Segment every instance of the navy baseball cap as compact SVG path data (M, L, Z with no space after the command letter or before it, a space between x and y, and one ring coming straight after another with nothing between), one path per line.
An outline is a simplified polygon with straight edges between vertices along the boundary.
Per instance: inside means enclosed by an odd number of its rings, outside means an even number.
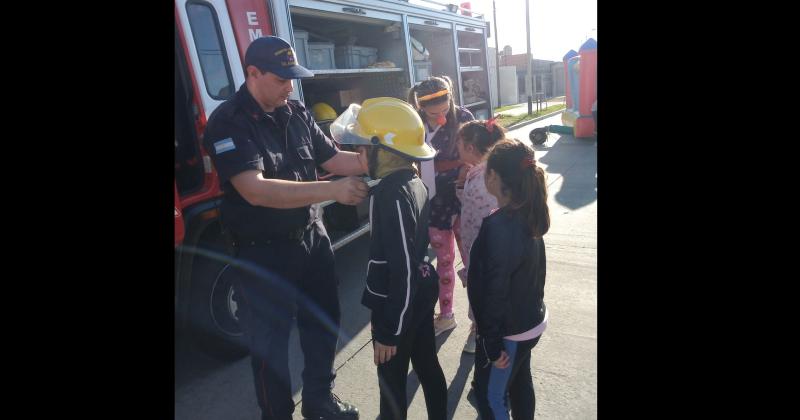
M271 72L284 79L292 79L312 77L315 74L297 63L295 51L288 42L281 38L273 36L265 36L254 40L249 46L245 55L245 66L252 65L256 67L263 72Z

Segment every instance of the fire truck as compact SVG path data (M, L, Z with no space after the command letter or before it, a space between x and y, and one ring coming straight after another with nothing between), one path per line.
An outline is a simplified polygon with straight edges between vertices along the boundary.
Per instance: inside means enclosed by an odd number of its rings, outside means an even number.
M299 63L315 72L315 77L295 81L292 99L302 100L309 109L321 102L321 108L340 113L350 105L371 97L388 96L404 99L413 84L432 75L448 75L453 82L455 100L472 111L478 119L491 116L486 39L491 28L483 16L459 5L422 0L412 2L400 0L175 0L175 7L174 123L175 159L175 302L176 328L189 331L202 349L219 358L232 359L244 356L247 351L237 320L237 308L230 277L224 275L233 260L234 248L219 219L220 183L210 158L201 143L208 116L244 83L243 59L248 45L256 38L267 35L281 36L294 46ZM336 250L369 231L368 210L365 205L347 206L332 202L324 202L323 220ZM324 130L325 121L318 121Z

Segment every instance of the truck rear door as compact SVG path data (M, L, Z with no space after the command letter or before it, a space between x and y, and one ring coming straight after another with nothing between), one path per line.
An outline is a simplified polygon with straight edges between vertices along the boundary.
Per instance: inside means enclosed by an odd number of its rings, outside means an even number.
M244 81L244 73L242 69L240 54L236 46L235 36L227 6L224 0L176 0L176 11L180 20L192 71L198 87L203 110L201 111L204 122L217 106L230 97Z

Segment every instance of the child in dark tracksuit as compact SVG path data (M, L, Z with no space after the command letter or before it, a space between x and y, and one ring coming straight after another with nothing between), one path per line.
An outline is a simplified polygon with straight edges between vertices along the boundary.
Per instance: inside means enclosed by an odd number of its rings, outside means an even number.
M398 352L387 362L378 364L379 387L381 391L381 419L406 419L406 380L410 360L422 386L430 419L446 419L446 383L436 352L433 321L433 312L438 296L438 276L433 268L427 265L419 266L425 256L429 242L427 228L429 207L426 189L420 178L410 171L402 170L389 175L374 189L370 199L372 232L366 285L361 302L372 310L371 320L373 339L378 344L396 346Z
M476 322L477 340L475 358L474 387L480 415L482 420L509 419L509 407L515 420L534 418L535 398L531 374L531 351L538 341L547 324L547 311L543 300L546 270L545 246L542 237L548 231L550 223L544 170L536 165L533 149L515 140L504 140L494 146L487 160L486 181L487 191L497 198L499 209L484 219L470 253L468 296Z
M438 276L434 268L424 260L429 243L428 226L430 207L427 188L419 177L414 161L432 159L436 151L424 143L424 128L416 112L405 102L392 98L376 98L365 101L362 106L354 104L331 125L331 134L338 143L356 145L360 153L367 156L370 176L382 181L370 191L370 247L366 281L361 303L371 310L371 324L375 362L377 366L380 395L380 420L407 419L406 381L410 361L423 388L429 420L446 420L447 390L444 375L437 357L434 336L433 312L438 296Z

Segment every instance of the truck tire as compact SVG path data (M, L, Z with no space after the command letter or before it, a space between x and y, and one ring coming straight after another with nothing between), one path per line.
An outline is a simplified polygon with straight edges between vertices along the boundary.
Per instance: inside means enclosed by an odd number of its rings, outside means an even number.
M234 292L231 271L227 262L196 254L193 267L189 307L189 318L188 323L195 341L202 351L220 360L236 360L248 355L247 342L237 319L237 304L233 298ZM221 252L221 247L209 247L217 252Z

